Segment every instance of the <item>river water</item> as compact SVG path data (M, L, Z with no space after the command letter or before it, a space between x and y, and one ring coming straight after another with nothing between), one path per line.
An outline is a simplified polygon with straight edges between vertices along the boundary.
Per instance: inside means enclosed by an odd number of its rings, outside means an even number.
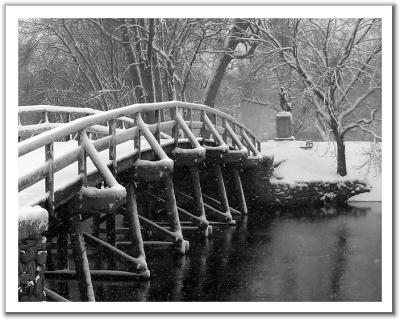
M321 209L311 209L283 212L250 212L248 216L238 218L236 226L226 227L215 227L212 237L208 239L187 238L190 242L190 252L184 256L176 256L167 249L146 249L147 259L152 278L147 281L93 281L97 301L381 301L381 202L371 203L357 203L356 207ZM77 281L48 280L47 286L71 300L79 300Z

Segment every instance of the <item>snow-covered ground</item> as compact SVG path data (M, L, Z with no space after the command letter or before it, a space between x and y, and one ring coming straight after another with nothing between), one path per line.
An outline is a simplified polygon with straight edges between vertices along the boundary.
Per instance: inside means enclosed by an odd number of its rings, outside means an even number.
M346 159L348 175L343 177L336 174L336 155L335 144L331 142L314 142L312 149L305 150L300 147L306 146L304 141L276 141L272 140L262 143L262 153L274 156L274 162L277 163L283 161L274 171L273 183L278 181L293 184L297 182L324 181L339 181L352 180L356 179L367 182L371 187L371 192L358 195L349 199L349 201L381 201L381 174L379 166L379 160L370 161L370 152L372 145L370 142L346 142Z

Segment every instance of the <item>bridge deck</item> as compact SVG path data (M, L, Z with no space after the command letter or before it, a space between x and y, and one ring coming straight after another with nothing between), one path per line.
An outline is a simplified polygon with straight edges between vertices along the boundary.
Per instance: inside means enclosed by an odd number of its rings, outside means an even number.
M33 185L19 192L18 196L19 206L24 207L32 206L38 204L46 199L45 185L45 181L41 180ZM18 168L19 178L38 168L43 164L44 156L44 146L31 152L23 156L19 157ZM79 181L79 177L76 163L70 165L55 173L54 186L55 192L63 190L68 186ZM67 142L54 142L54 159L56 160L70 152L78 146L77 140L71 140ZM117 162L133 156L136 152L133 141L127 141L117 146ZM87 169L88 177L98 171L89 156L87 159ZM108 149L99 152L100 159L106 163L110 164ZM142 137L141 142L141 152L145 152L152 149L146 140ZM171 139L161 139L160 145L164 146L172 144L175 140Z

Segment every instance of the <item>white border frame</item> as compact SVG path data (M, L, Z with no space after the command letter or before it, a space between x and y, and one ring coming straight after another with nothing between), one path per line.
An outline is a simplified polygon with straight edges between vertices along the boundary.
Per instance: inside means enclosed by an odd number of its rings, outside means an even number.
M392 175L392 10L392 6L211 6L58 6L6 6L6 133L6 208L6 238L10 240L6 245L6 312L163 312L290 312L392 312ZM222 303L206 302L131 302L111 303L107 302L85 303L77 302L72 304L52 303L18 303L16 286L17 272L17 242L9 239L17 239L17 217L18 189L15 174L18 170L17 151L17 128L18 78L16 74L18 67L18 18L52 18L73 17L77 18L100 17L130 17L128 16L141 17L261 17L269 18L314 17L324 18L339 17L355 18L354 17L382 18L383 52L382 50L383 84L382 95L383 117L382 134L383 138L382 197L382 302L314 302L310 303L294 302L226 302Z

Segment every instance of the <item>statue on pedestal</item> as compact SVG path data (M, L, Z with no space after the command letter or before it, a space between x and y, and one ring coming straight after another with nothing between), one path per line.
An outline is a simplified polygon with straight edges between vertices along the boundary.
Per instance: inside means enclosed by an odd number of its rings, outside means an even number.
M275 140L294 140L293 133L292 120L292 116L291 112L293 109L292 104L293 103L289 102L290 98L289 93L284 87L280 87L279 91L280 105L282 111L277 113L276 117L276 121L277 137Z
M292 110L292 104L293 103L289 102L289 94L287 90L283 87L280 87L279 91L280 103L280 104L282 111L287 112L291 112Z

